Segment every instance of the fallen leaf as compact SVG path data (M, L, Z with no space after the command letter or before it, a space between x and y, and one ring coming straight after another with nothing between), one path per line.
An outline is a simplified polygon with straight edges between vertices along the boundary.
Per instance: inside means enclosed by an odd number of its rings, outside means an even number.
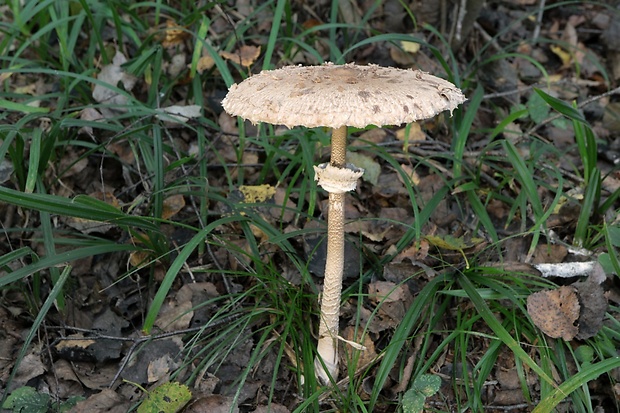
M114 224L93 220L75 217L69 217L64 221L67 225L85 234L96 233L104 233L115 227ZM96 191L87 195L90 197L102 201L115 208L120 208L120 203L113 193L106 191Z
M36 352L31 352L24 357L19 365L12 385L17 387L21 386L25 384L32 379L41 375L45 373L46 368L41 359L41 355L34 353Z
M171 364L174 365L173 361L168 354L163 355L163 356L151 361L148 366L147 371L147 381L150 383L154 383L163 379L167 379L171 370Z
M105 389L98 393L93 395L84 400L77 403L69 412L74 413L107 412L105 413L123 413L129 411L132 403L125 399L115 391L111 389Z
M355 165L355 166L364 170L364 174L362 175L362 179L367 182L371 183L373 185L377 185L379 176L381 172L381 168L378 162L366 155L362 154L358 152L347 152L347 157L349 162Z
M100 103L108 104L114 108L107 108L119 111L128 111L125 107L128 103L128 97L124 94L122 94L112 88L116 88L120 82L126 91L131 91L137 82L137 78L125 72L121 66L128 61L122 53L117 51L112 63L107 65L102 68L97 78L99 82L94 87L92 94L94 100ZM105 84L109 84L108 88Z
M201 75L204 71L209 70L215 66L215 61L212 56L207 54L208 55L201 56L197 63L196 70Z
M402 128L396 131L396 139L400 141L406 142L419 141L423 141L426 139L426 135L422 129L419 123L413 122L408 125L404 128Z
M259 55L260 55L261 47L242 45L237 51L232 53L225 51L221 51L220 54L224 59L229 60L233 62L242 66L248 67L255 62Z
M239 191L244 195L243 202L248 203L261 203L265 202L273 197L276 193L276 189L272 186L267 184L250 186L243 185L239 187Z
M583 281L572 284L577 290L581 305L581 309L578 321L578 327L579 331L576 337L581 340L590 338L596 335L603 325L603 320L607 311L608 305L603 287L597 281L596 277L592 276Z
M152 412L167 413L175 413L179 411L191 400L192 394L190 390L186 385L174 382L170 382L162 385L149 392L148 396L140 405L137 410L138 413L148 413Z
M580 306L576 288L569 286L563 286L555 290L543 290L530 295L527 300L527 310L535 325L539 328L547 335L553 338L561 338L567 341L572 340L579 332L578 328L575 324L579 316Z
M181 124L185 123L189 120L197 118L201 116L202 107L198 105L173 105L164 108L158 109L159 114L156 115L158 118L168 122Z
M192 301L184 301L180 302L176 299L167 301L162 307L158 316L155 322L155 326L159 327L163 332L169 332L188 328L190 324L194 314L192 310Z
M179 213L183 209L185 205L185 201L183 195L178 194L165 198L163 202L162 219L167 220Z
M408 41L401 41L400 43L402 48L405 52L413 54L417 53L420 49L420 43L416 42Z
M363 330L354 326L347 326L343 331L342 335L347 341L361 344L365 348L361 350L353 348L345 343L341 344L347 349L343 353L344 357L348 358L346 365L350 365L350 362L354 359L358 366L363 366L372 362L377 355L373 341L368 334L363 334L363 339L361 341Z
M429 235L425 237L431 245L435 246L442 249L457 251L463 252L463 250L473 247L479 244L484 241L482 238L472 238L467 241L462 237L456 237L449 235L441 236L435 236Z
M235 403L233 397L228 397L216 394L204 397L201 397L196 400L185 409L183 413L202 413L206 412L213 413L239 413L239 408Z
M190 33L182 26L171 20L166 20L166 26L163 30L163 36L160 36L159 39L163 47L167 48L181 44L182 42L190 36Z
M251 413L290 413L290 410L284 406L279 404L271 403L270 405L266 406L257 406L257 408Z

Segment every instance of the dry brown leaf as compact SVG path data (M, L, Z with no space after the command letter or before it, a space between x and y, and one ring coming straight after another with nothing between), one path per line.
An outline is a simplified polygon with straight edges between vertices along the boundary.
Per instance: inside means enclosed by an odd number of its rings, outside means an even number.
M176 364L171 358L169 354L164 354L164 355L151 361L148 365L147 370L147 379L148 383L153 383L159 381L165 382L169 376L171 369Z
M269 404L271 405L265 406L257 406L257 408L251 413L290 413L290 410L284 406L279 404L273 403Z
M350 365L350 361L355 357L357 366L364 366L371 362L377 355L374 343L367 333L363 335L363 340L361 340L363 331L363 329L352 326L347 326L342 333L342 337L348 341L361 344L366 349L362 350L358 350L345 343L340 344L346 349L341 353L350 360L345 360L345 365Z
M183 195L178 194L165 198L163 202L162 219L167 220L174 216L178 213L183 209L185 205L185 201Z
M100 411L98 412L117 413L127 412L130 408L131 403L125 399L115 391L111 389L104 389L99 393L92 395L87 399L79 402L68 412L73 413L86 413Z
M224 59L229 60L239 65L248 67L254 63L260 54L261 48L260 46L252 46L242 45L237 51L232 53L225 51L221 51L220 54Z
M207 55L202 56L198 61L197 65L196 70L201 75L204 71L209 70L214 67L215 63L215 61L212 56L207 54Z
M577 290L582 306L578 322L579 326L579 332L576 337L581 340L584 340L595 336L603 326L603 322L608 306L604 289L600 284L595 275L591 274L585 281L577 282L573 284ZM595 273L596 269L592 272Z
M549 263L561 263L568 254L568 250L564 245L554 244L542 244L538 244L532 255L532 264Z
M191 300L187 301L179 302L176 300L169 300L162 307L158 316L155 322L155 326L159 327L162 331L169 332L188 328L190 324L194 314L192 310L192 304Z
M563 286L555 290L546 290L540 291L529 296L527 300L527 310L535 325L539 328L547 335L553 338L561 338L567 341L572 340L578 333L578 328L575 324L579 316L580 306L576 289L571 286Z
M239 413L239 407L234 402L234 398L216 394L208 396L199 398L192 403L187 408L183 409L185 413L201 413L205 412L216 413Z
M233 117L227 114L226 112L222 111L218 118L218 124L223 134L238 135L239 131L237 125L237 117Z
M186 39L190 36L189 32L175 22L171 20L166 20L166 27L163 31L164 35L160 37L161 45L166 48L178 45L182 43Z
M407 259L408 260L413 263L424 260L428 255L430 245L428 241L423 239L416 243L411 246L406 248L399 253L392 261L394 263L400 263Z
M416 122L409 124L409 128L402 128L396 131L396 138L400 141L406 141L410 142L415 141L422 141L426 139L426 135L422 130L420 124Z
M128 99L126 95L118 93L115 89L120 82L126 91L131 91L137 82L137 78L130 74L126 73L122 65L126 63L127 59L122 53L117 51L113 59L112 63L107 65L102 68L97 78L99 82L94 86L92 94L95 101L109 105L106 109L110 110L123 111L127 110ZM106 88L105 84L111 85Z
M21 361L18 367L14 380L12 384L17 387L24 385L32 379L45 373L46 368L41 359L41 355L34 351L25 356Z
M295 210L296 206L289 196L290 195L285 188L277 187L273 199L275 203L276 207L269 209L269 213L271 217L282 222L290 222L294 219L295 215Z
M69 226L85 234L93 233L105 233L116 225L103 222L75 217L68 217L65 222ZM87 195L104 202L116 208L120 208L120 203L113 193L108 191L96 191Z

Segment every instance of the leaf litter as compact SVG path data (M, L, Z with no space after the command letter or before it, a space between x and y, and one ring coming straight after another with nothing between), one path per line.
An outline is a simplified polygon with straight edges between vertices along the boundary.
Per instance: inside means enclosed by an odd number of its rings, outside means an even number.
M241 375L257 342L253 336L261 321L236 332L240 338L234 349L217 359L218 369L183 364L183 356L196 353L198 346L187 348L188 336L201 330L219 311L210 304L231 293L252 287L253 282L221 276L205 276L205 268L214 273L253 267L251 246L236 225L229 225L212 240L210 258L194 257L183 273L185 283L176 284L155 322L158 331L152 338L139 336L140 320L152 292L141 270L144 262L157 261L160 282L167 261L156 255L96 257L84 264L89 268L77 276L74 298L64 319L49 320L66 330L48 330L55 339L51 361L38 346L21 361L11 390L38 379L62 398L85 395L71 411L126 411L139 400L159 397L158 390L191 374L197 375L192 400L184 411L292 411L300 400L290 394L292 373L283 372L273 381L274 352L270 351L236 400L235 380ZM347 316L343 339L363 345L364 352L342 343L346 367L354 357L360 366L372 365L423 286L450 265L462 268L463 262L481 252L486 243L473 231L459 207L458 194L443 196L420 231L424 238L399 250L395 247L414 222L409 189L415 186L421 207L443 191L449 173L438 159L450 151L439 121L396 130L371 129L360 134L354 154L370 173L364 177L364 189L348 196L346 253L348 286L378 259L393 256L364 287L365 299L361 305L352 296L342 309ZM564 47L521 46L521 52L544 65L551 74L548 93L568 101L600 90L599 74L587 56L599 57L599 52L584 33L597 29L606 47L614 79L620 79L617 19L606 19L602 8L589 8L590 17L561 15L542 24L550 37L563 41ZM298 245L312 274L320 279L325 260L323 219L327 212L324 197L319 197L318 216L301 223L295 211L301 196L287 193L284 182L265 184L258 179L257 169L247 166L244 186L229 188L221 171L208 173L209 186L224 194L228 202L217 202L213 210L223 214L257 214L265 221L286 231L305 231ZM598 278L575 271L557 287L529 295L526 308L535 325L547 335L576 343L592 337L603 327L609 297L615 297L605 274ZM129 140L107 140L105 146L116 158L95 164L72 146L62 161L63 186L55 191L85 194L120 209L137 200L136 182L143 179ZM93 140L105 140L95 125L128 110L129 97L140 98L145 81L127 72L127 62L136 57L117 52L111 64L101 67L91 96L100 108L82 108L81 119L94 124L79 131ZM509 102L518 102L521 93L531 121L559 147L567 146L572 136L560 122L550 123L539 95L522 91L543 78L537 67L527 66L527 59L493 65L493 75L479 79L489 93L515 92ZM224 134L213 138L207 160L214 165L223 159L233 165L239 161L237 120L191 103L182 96L163 105L156 115L186 138L188 149L196 144L189 128L202 116L214 118ZM517 370L513 355L502 348L485 403L525 412L530 407L523 395L523 385L534 391L537 381L532 373ZM616 103L604 98L587 108L608 144L599 164L608 173L602 185L614 186L614 151L619 151ZM392 385L415 412L421 404L445 409L459 396L422 375L409 387L392 373ZM498 199L490 199L486 207L498 226L514 237L503 256L491 256L509 269L512 262L524 263L529 239L510 226L514 211ZM2 354L14 353L28 328L22 316L26 307L23 297L12 292L3 298ZM186 27L169 19L154 39L167 49L178 49L167 63L169 75L187 76L189 50ZM370 46L355 57L439 71L423 47L409 42L400 49L389 46L389 58ZM525 270L537 275L537 265L565 264L577 255L550 241L539 247ZM290 283L302 285L301 276L269 242L269 236L254 226L251 231L259 239L263 263L279 262ZM261 56L261 46L244 45L220 54L228 64L252 68ZM164 197L162 219L189 220L193 206L186 195ZM122 240L117 226L72 218L63 223L84 235L100 234ZM513 1L513 8L501 6L482 16L478 36L516 14L529 1ZM433 370L441 378L470 374L472 366L453 359L452 350L445 350ZM576 224L580 199L573 195L549 219L565 237L561 227ZM43 95L47 87L40 79L12 76L3 79L14 92ZM372 150L363 150L366 144L401 150L394 154L399 168L385 162ZM214 69L214 58L203 49L197 69L200 74ZM491 344L481 339L467 358L480 359ZM135 233L130 242L155 245L155 236ZM264 160L254 152L241 155L244 165L257 165ZM6 383L12 362L0 357L1 383ZM319 14L299 12L308 28L317 26ZM523 134L528 123L516 119L505 130ZM557 165L579 165L578 154L570 151ZM222 19L214 22L212 40L229 29ZM531 28L516 24L513 32L503 34L521 39ZM274 384L278 402L267 406L266 387ZM313 63L314 57L301 50L295 58L298 63ZM256 32L269 30L271 19L266 17ZM507 110L503 101L492 96L499 112ZM479 147L484 136L471 136L473 148ZM133 277L121 278L125 267L134 268ZM411 158L436 154L421 164ZM571 70L576 64L584 69L579 78ZM28 397L40 398L43 393L26 390ZM390 16L377 17L377 25L384 25ZM398 395L381 393L391 403ZM185 239L182 233L173 233L170 239ZM495 125L482 114L479 122ZM453 306L468 306L464 301L455 300ZM437 344L446 333L435 332ZM93 176L104 176L103 183L93 181ZM436 18L430 9L424 20ZM135 385L148 386L146 394ZM480 335L491 332L482 325ZM130 382L119 384L117 375ZM217 345L205 339L203 346ZM359 321L350 315L359 312ZM453 320L444 320L448 329Z

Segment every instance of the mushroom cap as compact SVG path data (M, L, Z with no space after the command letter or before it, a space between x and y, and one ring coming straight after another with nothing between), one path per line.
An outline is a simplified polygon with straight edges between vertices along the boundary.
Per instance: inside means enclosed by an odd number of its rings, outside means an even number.
M288 66L277 70L263 71L231 86L229 92L221 103L228 114L240 116L254 123L263 122L288 126L325 127L337 128L342 126L365 127L369 125L398 125L432 117L445 110L452 111L466 99L462 92L450 82L418 70L409 70L369 65L344 64L338 65L329 63L319 66Z

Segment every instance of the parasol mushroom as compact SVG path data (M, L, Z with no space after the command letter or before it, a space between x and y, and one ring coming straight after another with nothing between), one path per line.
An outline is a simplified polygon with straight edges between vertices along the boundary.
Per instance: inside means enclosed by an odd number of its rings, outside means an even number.
M344 258L344 193L355 189L357 181L364 171L346 162L347 126L363 128L368 126L398 125L432 117L446 110L452 111L466 99L461 91L450 82L417 70L407 70L370 65L366 66L353 64L337 65L328 63L321 66L290 66L275 70L263 71L237 84L232 85L222 104L226 112L247 119L254 123L261 122L288 126L325 127L333 128L331 143L331 162L315 166L315 178L320 186L329 192L328 228L327 233L327 252L315 367L317 378L324 384L337 379L338 369L338 330Z

